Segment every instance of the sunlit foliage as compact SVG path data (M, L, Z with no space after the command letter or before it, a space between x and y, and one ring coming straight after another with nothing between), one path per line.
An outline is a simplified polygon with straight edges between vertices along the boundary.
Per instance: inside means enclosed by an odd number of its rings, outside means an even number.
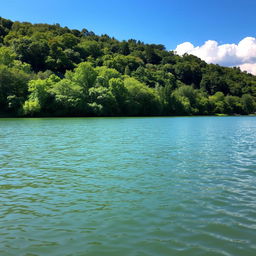
M43 24L32 24L28 22L14 22L0 17L0 114L6 116L107 116L178 115L251 114L256 112L256 77L245 72L241 72L239 68L229 68L207 63L194 56L186 54L181 57L171 51L167 51L163 45L148 44L132 39L121 42L106 35L99 36L86 29L78 30L62 27L58 24L53 25Z

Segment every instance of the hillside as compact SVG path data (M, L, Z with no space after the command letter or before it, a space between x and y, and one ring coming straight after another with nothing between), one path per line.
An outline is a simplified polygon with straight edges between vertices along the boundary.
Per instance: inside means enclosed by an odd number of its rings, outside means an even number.
M57 24L53 25L43 24L32 24L28 22L15 22L0 17L0 116L136 116L159 115L201 115L224 114L250 114L256 112L256 76L243 72L238 68L229 68L207 63L192 55L177 56L174 52L167 51L163 45L147 44L133 39L121 42L107 35L98 36L86 29L79 30L62 27Z

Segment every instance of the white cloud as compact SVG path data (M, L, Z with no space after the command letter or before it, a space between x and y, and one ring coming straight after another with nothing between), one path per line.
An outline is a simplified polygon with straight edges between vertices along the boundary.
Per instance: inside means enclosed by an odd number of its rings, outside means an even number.
M188 42L185 42L181 44L177 46L178 47L174 50L178 53L176 54L182 55L191 51L194 49L194 45L192 43Z
M208 63L212 63L227 66L240 66L241 70L246 71L255 75L256 75L256 38L252 37L247 37L243 39L237 44L225 44L219 45L217 41L211 40L206 41L202 46L195 46L189 42L185 42L177 46L175 50L176 54L182 55L185 53L192 54L204 60Z
M239 65L240 69L244 71L248 71L246 72L256 75L256 63L247 63Z

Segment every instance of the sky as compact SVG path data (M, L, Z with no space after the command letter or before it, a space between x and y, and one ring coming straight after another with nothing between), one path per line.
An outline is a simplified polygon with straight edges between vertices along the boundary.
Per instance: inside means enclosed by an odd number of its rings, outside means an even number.
M256 21L255 16L256 4L256 0L159 0L65 0L0 0L0 16L16 21L27 21L33 23L46 23L53 24L58 23L62 26L66 26L73 29L80 29L85 28L94 32L99 35L106 34L119 40L135 39L148 43L164 44L167 50L176 50L177 54L182 54L186 52L191 53L209 62L230 66L239 66L246 65L248 71L256 74ZM242 48L245 53L241 54Z

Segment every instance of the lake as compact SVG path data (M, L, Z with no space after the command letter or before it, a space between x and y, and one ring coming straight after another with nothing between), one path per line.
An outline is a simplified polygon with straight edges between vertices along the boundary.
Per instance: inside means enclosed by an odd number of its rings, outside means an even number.
M68 118L0 119L0 255L7 256L72 256L101 256L192 255L256 256L256 117L154 117L152 118Z

